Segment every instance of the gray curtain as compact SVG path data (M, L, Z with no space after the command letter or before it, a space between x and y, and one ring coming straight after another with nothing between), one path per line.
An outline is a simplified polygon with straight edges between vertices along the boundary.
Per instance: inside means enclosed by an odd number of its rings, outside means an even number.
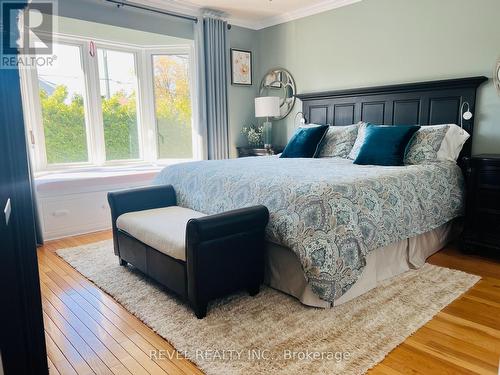
M198 92L204 88L205 94L199 97L200 102L198 105L199 111L206 111L199 114L199 121L205 114L206 128L206 156L210 159L225 159L229 157L228 119L227 90L228 79L227 74L228 59L227 46L227 22L220 19L207 17L203 19L203 32L203 51L198 52L198 63L204 65L204 80L201 74L198 78L203 80L199 88ZM201 43L198 43L197 50L201 50ZM203 52L203 58L201 58L201 52Z

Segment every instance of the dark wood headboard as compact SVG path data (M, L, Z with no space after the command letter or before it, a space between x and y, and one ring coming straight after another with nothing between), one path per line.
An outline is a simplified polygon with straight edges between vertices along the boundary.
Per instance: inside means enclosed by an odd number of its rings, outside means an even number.
M460 125L460 109L463 102L469 102L471 112L475 114L476 91L480 84L488 79L483 76L475 77L403 84L303 94L296 95L303 103L303 111L306 122L311 123L335 125L347 125L363 121L376 124L397 125L407 125L414 124L423 125L446 124L452 123ZM471 135L462 152L462 156L470 156L475 115L470 121L463 119L463 127Z

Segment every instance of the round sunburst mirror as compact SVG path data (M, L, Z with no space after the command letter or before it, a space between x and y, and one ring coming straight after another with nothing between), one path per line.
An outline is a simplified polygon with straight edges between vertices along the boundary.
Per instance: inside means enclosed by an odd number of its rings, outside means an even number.
M276 96L280 98L280 115L275 117L274 119L283 119L290 113L295 103L295 99L296 89L295 82L291 74L286 69L280 68L273 68L265 74L261 82L259 96Z

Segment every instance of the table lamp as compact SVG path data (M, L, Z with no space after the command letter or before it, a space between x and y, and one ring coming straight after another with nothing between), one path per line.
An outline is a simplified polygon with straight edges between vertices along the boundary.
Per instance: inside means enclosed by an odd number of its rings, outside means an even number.
M266 120L263 124L263 132L264 144L265 148L270 148L272 145L272 124L269 120L270 117L275 117L280 115L280 98L273 96L268 96L264 97L259 97L255 98L255 115L257 118L265 116Z

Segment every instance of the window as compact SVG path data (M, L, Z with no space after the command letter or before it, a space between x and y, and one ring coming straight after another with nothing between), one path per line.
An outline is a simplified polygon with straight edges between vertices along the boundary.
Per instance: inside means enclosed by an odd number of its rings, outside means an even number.
M193 159L197 145L193 145L191 87L191 46L179 46L157 49L146 49L135 46L100 42L96 43L71 37L59 37L53 48L57 57L55 66L44 66L21 71L26 122L31 135L36 171L90 166L121 165L129 163L153 163L167 159Z
M116 51L104 49L98 49L98 59L100 90L103 120L106 160L139 159L139 146L137 104L137 84L134 53Z
M56 44L53 51L64 63L57 63L51 67L39 67L38 72L38 85L42 114L42 118L47 164L88 162L87 133L84 106L85 83L81 62L81 54L79 46Z
M155 116L157 132L158 156L160 159L181 158L192 158L193 154L192 145L191 108L189 77L189 56L177 54L175 55L153 55L152 58L154 86Z

